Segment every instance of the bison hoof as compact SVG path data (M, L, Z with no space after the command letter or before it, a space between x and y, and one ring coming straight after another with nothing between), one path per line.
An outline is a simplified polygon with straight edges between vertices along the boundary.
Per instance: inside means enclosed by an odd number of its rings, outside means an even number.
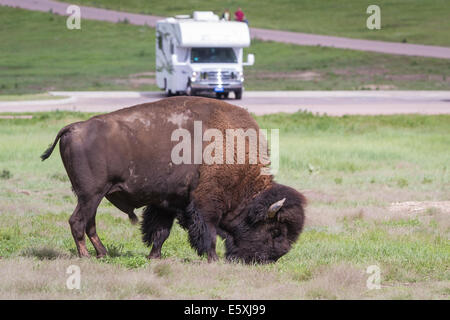
M218 261L218 257L216 253L212 254L209 254L207 259L208 261L208 263L212 263L213 262Z
M79 258L90 258L90 254L86 251L88 250L79 252L78 253Z
M107 254L99 254L95 257L98 259L100 259L106 257Z

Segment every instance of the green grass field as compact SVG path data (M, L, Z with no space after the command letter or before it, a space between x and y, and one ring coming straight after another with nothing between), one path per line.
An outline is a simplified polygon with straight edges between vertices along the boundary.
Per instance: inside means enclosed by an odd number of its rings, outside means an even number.
M46 93L42 93L44 94L33 94L13 95L0 95L0 102L5 101L26 101L45 100L55 100L68 98L65 96L57 96Z
M449 115L431 116L413 115L391 116L349 116L339 117L317 116L302 111L292 115L280 114L255 117L262 128L280 128L281 163L277 180L301 190L309 200L306 227L292 250L275 264L260 266L250 266L221 262L210 264L198 257L188 244L186 232L176 225L163 248L163 260L149 262L145 257L149 251L142 243L138 227L130 224L128 218L105 200L100 206L97 216L97 229L110 254L108 258L84 260L75 257L75 247L67 221L75 206L75 200L57 150L45 163L38 158L62 126L92 116L80 113L54 112L33 114L33 119L0 119L0 275L0 298L29 298L124 299L128 298L287 299L346 299L350 298L427 299L450 299L450 222ZM81 290L68 290L65 285L67 277L66 268L73 263L81 268ZM381 290L368 290L366 268L376 264L381 270ZM219 241L218 255L223 257L223 242ZM412 207L406 201L417 201Z
M170 4L162 0L147 1L143 0L76 0L71 2L91 6L113 9L117 10L166 16L173 16L177 14L191 14L196 10L213 11L220 16L225 8L229 8L233 15L239 5L246 15L252 27L287 30L291 31L377 40L450 46L450 8L446 0L380 0L376 2L365 0L348 0L344 1L324 0L279 0L275 1L267 0L243 0L239 1L229 0L212 0L208 1L194 0L175 1ZM381 30L367 30L366 25L367 16L366 11L368 6L376 3L381 8Z
M154 29L130 25L125 23L115 24L82 20L82 30L67 30L65 18L48 13L32 12L13 8L0 7L0 18L2 25L0 32L1 53L0 58L0 95L11 95L37 93L53 90L156 90L154 75L155 68ZM347 90L370 89L403 89L450 90L450 61L446 60L397 56L320 47L305 47L268 42L254 41L247 51L255 54L256 62L254 66L246 68L246 90Z

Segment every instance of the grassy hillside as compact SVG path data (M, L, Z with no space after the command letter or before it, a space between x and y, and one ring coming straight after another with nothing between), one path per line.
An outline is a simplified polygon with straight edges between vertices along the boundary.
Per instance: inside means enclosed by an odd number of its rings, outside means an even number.
M189 247L186 232L176 225L162 250L163 261L148 261L145 257L149 251L142 242L139 228L130 224L127 217L104 199L97 214L97 229L111 256L102 260L78 260L67 220L75 208L76 202L57 150L50 159L41 163L39 156L64 124L88 118L89 114L56 112L34 114L32 119L0 119L0 275L0 298L131 298L286 299L385 298L394 299L449 298L450 268L449 219L450 157L448 152L450 115L428 116L412 115L367 117L361 116L329 117L300 112L293 115L277 114L255 118L263 129L280 128L281 163L277 180L299 189L308 199L306 227L292 250L275 264L260 266L245 266L220 262L209 265ZM73 264L80 265L82 274L82 291L72 291L65 288L66 268ZM381 270L381 290L368 290L366 268L376 264ZM223 258L224 248L220 239L217 253ZM418 205L410 208L406 201L418 201ZM89 242L89 251L94 252Z
M146 27L133 27L128 25L90 22L83 22L82 30L67 30L65 18L47 13L36 12L0 7L0 18L2 25L0 32L0 42L2 46L0 57L0 93L5 94L30 93L52 90L120 89L125 87L132 88L128 80L129 76L143 71L154 70L154 30ZM142 88L155 88L151 86L141 85Z
M0 57L0 95L7 95L43 92L51 90L156 90L154 75L155 66L154 29L121 23L117 24L91 21L82 21L82 30L66 30L65 18L47 13L33 12L13 8L0 7L0 18L2 25L0 32L0 42L2 46ZM305 47L268 42L254 41L247 51L256 54L256 62L254 66L246 68L246 90L332 90L385 89L427 89L450 90L450 60L445 60L396 56L319 47Z
M248 18L251 26L263 28L288 30L292 31L378 40L450 46L450 7L447 0L380 0L375 2L368 0L347 0L343 1L327 0L279 0L275 1L267 0L243 0L239 1L229 0L211 0L207 1L195 0L172 1L156 0L149 1L145 0L75 0L70 3L77 3L86 5L126 11L166 16L172 16L178 14L191 14L195 10L211 10L220 15L225 8L229 8L232 13L240 6ZM376 3L381 9L381 30L367 30L366 25L367 16L366 11L368 6Z

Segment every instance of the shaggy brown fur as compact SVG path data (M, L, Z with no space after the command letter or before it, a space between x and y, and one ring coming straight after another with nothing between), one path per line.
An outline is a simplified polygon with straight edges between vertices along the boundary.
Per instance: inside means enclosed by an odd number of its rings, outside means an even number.
M154 244L149 257L156 258L160 257L162 245L169 235L172 224L175 219L188 231L191 244L199 254L207 253L209 261L217 259L215 241L217 233L226 239L227 257L248 262L262 262L275 261L288 251L303 227L305 198L292 188L275 183L271 175L260 175L264 165L259 158L257 164L248 164L249 146L245 146L246 164L172 164L171 151L180 141L171 141L172 132L180 128L187 129L194 138L194 121L202 121L203 132L211 127L223 133L224 141L223 154L226 154L225 129L259 129L258 125L244 109L214 99L191 97L174 97L147 104L138 105L69 125L59 132L54 142L42 156L42 160L48 159L59 139L61 156L75 193L78 198L78 204L69 221L74 239L80 256L88 256L84 235L88 235L97 252L98 257L104 256L107 252L96 233L95 220L96 210L103 196L128 215L132 221L137 221L133 209L145 206L142 227L144 241L149 245ZM272 204L285 198L284 204L274 217L269 218L268 209ZM211 142L202 142L204 148ZM237 152L236 146L233 152L235 159Z

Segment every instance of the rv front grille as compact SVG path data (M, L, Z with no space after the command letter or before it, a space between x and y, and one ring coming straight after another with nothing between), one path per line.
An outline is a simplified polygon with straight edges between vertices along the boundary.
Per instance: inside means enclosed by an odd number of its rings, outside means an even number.
M238 78L235 72L227 71L220 71L222 72L214 71L210 71L206 72L207 79L211 81L219 80L230 80Z

